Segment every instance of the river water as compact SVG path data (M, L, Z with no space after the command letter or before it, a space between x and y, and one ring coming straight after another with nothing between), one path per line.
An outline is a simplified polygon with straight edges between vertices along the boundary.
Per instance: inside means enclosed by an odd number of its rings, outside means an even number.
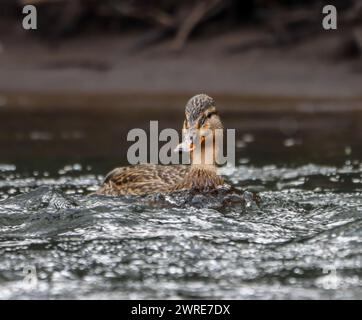
M236 117L234 113L224 117L225 126L237 128L237 166L220 168L220 172L235 188L259 193L260 204L253 202L248 191L245 198L227 202L223 193L206 196L182 194L172 196L136 197L118 197L88 196L101 182L104 174L114 166L125 164L126 143L119 141L128 128L120 126L124 121L123 117L90 115L85 119L78 114L61 115L30 113L21 119L12 113L2 114L0 136L0 299L80 298L91 299L208 298L213 299L362 299L362 133L360 113L264 113L242 112ZM176 121L164 124L176 128L182 124Z

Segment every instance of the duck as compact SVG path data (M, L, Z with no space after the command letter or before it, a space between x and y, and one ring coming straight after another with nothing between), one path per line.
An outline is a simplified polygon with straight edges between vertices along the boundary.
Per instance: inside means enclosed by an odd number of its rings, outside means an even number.
M139 164L115 168L107 174L101 186L95 193L99 195L110 195L114 196L125 195L140 195L161 193L166 194L183 190L208 191L218 188L226 184L223 178L217 174L217 168L215 158L220 150L216 147L215 138L215 133L218 129L222 130L223 126L213 98L205 94L198 94L189 99L185 107L185 117L183 125L183 141L175 148L174 152L185 153L189 154L190 164L180 165ZM211 134L212 143L206 143L205 137ZM212 157L206 157L206 155L211 153Z

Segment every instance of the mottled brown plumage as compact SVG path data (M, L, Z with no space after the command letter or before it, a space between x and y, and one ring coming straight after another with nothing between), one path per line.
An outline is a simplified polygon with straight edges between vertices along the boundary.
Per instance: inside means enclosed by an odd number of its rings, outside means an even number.
M142 194L163 193L168 193L180 190L188 190L190 189L202 191L211 190L225 184L224 180L217 174L215 165L203 163L196 164L194 163L190 165L164 165L144 164L117 168L108 173L101 187L96 193L110 195ZM221 122L216 112L214 99L204 94L200 94L193 97L187 102L185 110L185 116L184 129L189 130L207 128L213 130L222 128ZM186 146L187 152L194 152L192 138L190 144ZM178 147L180 151L185 151L185 141ZM205 145L201 149L201 153L204 152Z
M146 194L158 192L165 193L169 191L170 187L182 182L183 178L190 170L191 166L183 165L176 165L168 166L149 164L142 164L138 165L117 168L111 171L106 177L101 188L96 192L99 194L119 195L132 194Z

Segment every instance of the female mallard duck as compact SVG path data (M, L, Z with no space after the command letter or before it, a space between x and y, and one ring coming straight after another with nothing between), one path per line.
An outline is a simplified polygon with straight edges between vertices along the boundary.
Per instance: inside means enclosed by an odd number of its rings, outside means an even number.
M224 180L217 174L215 163L215 156L218 151L215 142L215 130L223 128L222 124L216 109L214 99L204 94L200 94L191 98L186 105L185 111L184 132L184 139L182 143L178 145L175 151L190 153L191 161L191 165L162 165L144 164L117 168L108 173L102 185L95 194L114 195L164 193L169 193L174 191L194 189L200 191L206 191L214 189L225 184ZM205 138L203 132L212 133L213 143L205 143ZM205 154L212 154L213 157L211 161L205 159ZM195 141L201 141L197 145ZM213 151L208 149L213 147ZM195 161L196 157L199 161Z

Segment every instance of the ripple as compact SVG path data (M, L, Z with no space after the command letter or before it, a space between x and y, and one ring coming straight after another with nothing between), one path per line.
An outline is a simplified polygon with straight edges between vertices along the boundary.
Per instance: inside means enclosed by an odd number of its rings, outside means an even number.
M352 165L346 164L342 167L307 165L293 168L272 166L258 167L241 165L235 168L223 168L223 173L235 186L236 190L221 189L202 195L189 191L168 195L108 197L104 196L84 196L99 184L100 177L85 172L87 165L63 166L55 176L44 177L41 171L38 176L14 175L15 168L0 166L0 259L0 299L17 298L132 298L139 299L156 298L273 299L362 298L362 236L362 198L359 186L362 170L359 164ZM35 266L39 282L32 290L24 288L22 268ZM253 192L259 189L258 198Z

